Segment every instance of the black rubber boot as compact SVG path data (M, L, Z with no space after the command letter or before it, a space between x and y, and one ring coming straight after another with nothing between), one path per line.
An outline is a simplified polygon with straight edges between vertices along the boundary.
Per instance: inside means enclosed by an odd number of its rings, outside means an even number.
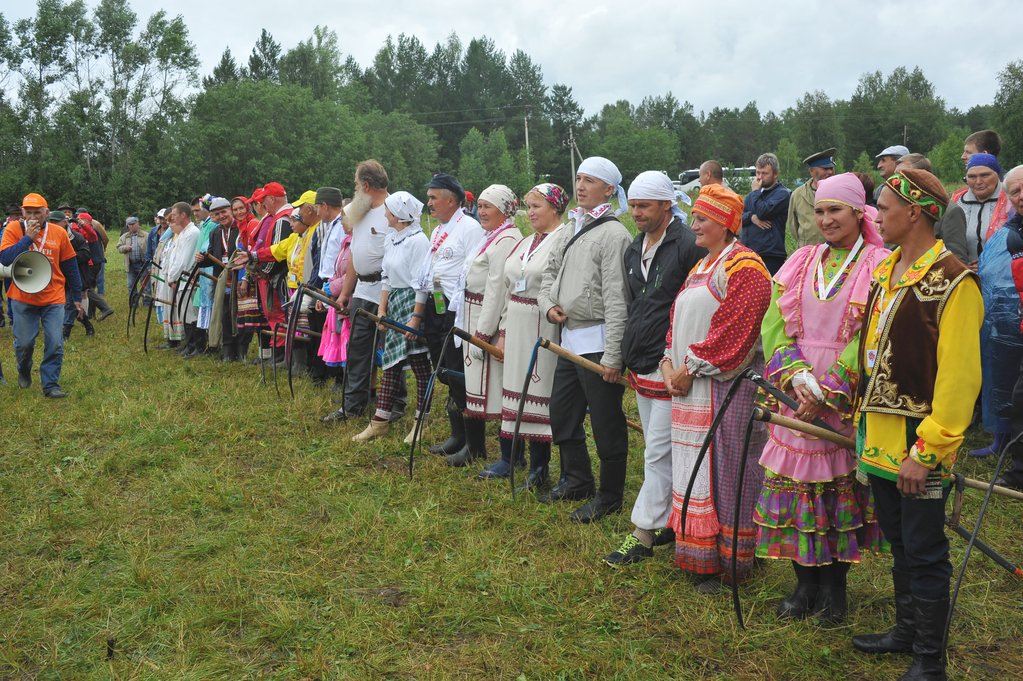
M74 327L73 325L63 325L63 338L66 340L70 338L72 331Z
M487 458L486 443L486 421L482 419L468 418L463 417L466 445L456 453L448 456L447 461L448 465L454 467L463 467L474 460Z
M546 489L549 485L549 466L551 455L551 443L531 440L530 445L530 469L525 481L517 490L523 492L532 490Z
M192 352L194 347L194 335L195 325L186 323L184 326L183 339L180 347L178 350L178 355L185 356Z
M914 597L913 604L916 627L916 633L912 647L913 662L909 670L900 677L899 681L946 681L946 659L943 645L944 632L949 606L949 599L946 595L944 598L933 600Z
M95 329L89 317L82 317L81 321L85 329L86 336L95 336Z
M812 610L817 597L820 581L820 568L801 565L795 561L791 562L796 575L797 583L795 590L779 604L776 613L779 618L804 619Z
M916 628L913 598L910 589L910 573L897 569L892 570L896 617L895 626L887 632L854 636L852 642L855 649L861 652L871 654L898 653L908 653L912 651Z
M830 565L819 568L821 572L820 586L814 608L819 619L826 623L842 623L847 615L847 598L846 594L847 576L850 564L836 561Z
M447 412L451 430L451 433L447 440L442 443L428 447L430 453L448 455L455 454L465 447L466 441L466 434L461 410L453 409L453 405L449 402Z

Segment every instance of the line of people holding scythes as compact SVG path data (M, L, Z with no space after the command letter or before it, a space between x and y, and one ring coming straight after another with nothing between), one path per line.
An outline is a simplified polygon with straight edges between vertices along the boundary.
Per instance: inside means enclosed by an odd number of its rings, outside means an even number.
M156 294L171 344L219 322L225 360L238 359L243 329L269 327L262 353L277 362L294 333L308 340L310 375L320 383L333 375L343 386L343 406L322 420L333 423L363 417L369 408L375 363L383 368L374 411L355 442L382 438L406 409L405 367L415 376L417 421L427 415L431 373L446 385L450 437L429 449L460 468L488 457L487 421L498 421L500 458L479 470L480 480L507 478L517 466L529 467L522 486L546 502L585 502L568 515L576 523L594 522L623 508L629 427L643 431L644 481L632 509L633 530L603 562L620 567L651 557L656 546L674 545L674 560L705 594L749 578L762 558L790 561L797 586L777 607L777 616L840 622L847 613L847 571L869 551L892 551L897 624L887 632L853 637L858 651L913 653L913 664L903 679L944 679L944 625L948 615L951 566L943 525L950 471L980 390L979 333L984 309L975 275L933 235L950 199L938 178L926 171L907 167L887 177L874 210L858 177L848 172L818 182L813 212L825 242L796 250L772 277L759 255L738 241L744 199L720 183L703 186L687 217L668 177L660 171L641 172L624 191L621 174L611 160L591 156L577 169L575 209L563 187L544 182L522 197L531 232L524 238L515 222L521 202L509 187L494 184L478 194L478 221L463 208L466 193L454 176L435 174L426 189L429 214L440 223L428 236L421 222L425 206L408 191L390 192L385 168L372 159L357 166L353 201L345 207L340 189L322 186L289 204L284 187L273 182L234 202L209 196L210 229L192 226L187 203L170 208L171 229L158 264L164 290ZM190 266L219 269L204 278L212 295L180 305ZM622 408L625 387L635 390L641 425L629 423ZM587 412L600 466L594 477L584 424ZM559 479L550 485L552 444L559 445ZM640 234L633 237L617 216L630 209ZM799 423L830 431L842 444L807 433Z

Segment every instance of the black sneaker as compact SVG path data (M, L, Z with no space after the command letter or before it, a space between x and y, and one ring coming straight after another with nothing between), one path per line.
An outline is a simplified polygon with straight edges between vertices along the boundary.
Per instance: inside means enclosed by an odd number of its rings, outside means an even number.
M622 543L615 551L604 557L603 562L608 565L614 567L637 563L645 559L653 556L653 549L649 547L644 546L633 534L629 534Z
M60 386L57 386L48 390L43 393L46 398L57 399L61 399L67 397L67 395Z
M676 543L676 535L673 529L667 527L658 530L654 537L653 544L654 547Z

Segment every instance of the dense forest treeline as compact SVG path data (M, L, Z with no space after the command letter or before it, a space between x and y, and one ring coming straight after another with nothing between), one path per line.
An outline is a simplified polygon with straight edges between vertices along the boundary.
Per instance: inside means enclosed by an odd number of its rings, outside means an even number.
M943 180L954 183L962 174L962 139L971 131L992 126L1004 135L1004 166L1023 160L1023 61L1008 62L999 73L999 88L993 102L964 112L948 106L919 67L864 73L849 98L832 100L822 91L807 92L783 112L761 112L756 104L696 112L691 104L670 93L605 104L599 112L585 113L568 83L546 84L541 65L520 49L508 56L490 37L463 40L453 34L430 49L411 34L388 38L369 65L346 55L334 29L315 25L308 38L287 50L264 29L249 55L237 58L227 50L212 71L203 77L185 18L162 11L141 19L126 0L102 0L92 10L81 0L38 0L34 17L12 22L0 15L0 200L11 201L31 190L86 206L107 219L157 209L173 200L210 191L226 195L249 193L256 186L276 178L295 190L330 183L347 189L355 163L370 156L383 161L395 185L419 193L433 171L455 172L473 190L499 180L522 192L541 177L568 184L571 175L569 139L583 155L601 154L616 161L627 180L646 169L663 169L673 176L712 157L728 165L749 165L765 150L780 156L783 179L791 183L802 174L801 158L824 147L837 146L839 163L844 169L873 170L873 155L888 144L903 143L930 156Z

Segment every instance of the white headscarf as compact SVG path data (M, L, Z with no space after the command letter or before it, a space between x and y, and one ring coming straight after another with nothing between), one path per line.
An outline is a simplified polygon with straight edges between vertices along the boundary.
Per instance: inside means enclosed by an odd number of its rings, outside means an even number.
M399 191L388 195L383 202L387 208L399 221L411 223L418 227L423 207L423 203L407 191Z
M627 199L624 190L621 186L622 174L614 163L604 157L594 156L583 160L578 169L578 173L592 176L614 187L618 199L619 207L614 214L619 215L627 209Z
M517 209L518 204L518 200L515 194L509 187L499 184L494 184L489 186L480 193L477 202L481 201L485 201L495 206L504 215L508 217L514 214Z
M631 184L628 191L628 198L637 200L644 199L648 200L667 201L671 202L672 206L671 212L685 224L687 223L687 217L684 211L678 206L677 201L681 196L687 204L691 203L688 196L681 192L676 192L670 179L664 172L651 170L640 173Z

